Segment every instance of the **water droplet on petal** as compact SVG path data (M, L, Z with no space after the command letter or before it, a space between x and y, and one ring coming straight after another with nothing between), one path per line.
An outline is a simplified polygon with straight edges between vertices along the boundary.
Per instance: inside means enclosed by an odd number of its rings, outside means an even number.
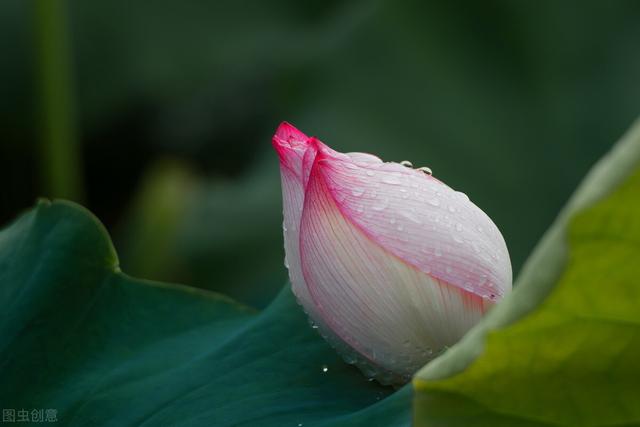
M400 214L404 217L417 224L422 224L422 220L419 218L415 212L415 209L413 209L409 211L400 211Z
M343 358L347 364L355 364L357 361L357 359L354 354L350 352L346 352L343 356Z
M421 167L416 170L418 170L423 172L428 175L432 175L432 170L428 167L424 166L426 167Z
M366 170L365 174L369 176L373 176L375 175L374 171L368 170Z
M461 223L457 223L455 227L456 231L460 231L459 232L463 230L463 227Z
M359 187L357 188L352 189L352 192L353 196L359 197L360 196L363 194L364 194L364 189Z
M442 256L442 252L441 248L436 248L435 251L435 256L439 257Z
M456 212L456 208L454 206L450 205L448 208L448 210L452 213Z
M436 207L440 205L440 201L436 198L432 198L427 202L433 206L437 206Z
M380 204L376 204L372 206L372 209L376 211L380 211L384 210L387 206L388 202L388 200L382 200L381 199Z
M402 183L397 179L392 176L385 176L382 178L382 182L392 185L398 185Z
M456 195L461 199L466 201L470 199L469 198L466 194L462 192L456 191Z

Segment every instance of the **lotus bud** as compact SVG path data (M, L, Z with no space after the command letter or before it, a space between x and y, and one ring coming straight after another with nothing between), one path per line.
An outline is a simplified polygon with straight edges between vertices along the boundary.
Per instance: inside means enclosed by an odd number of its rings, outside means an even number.
M429 168L413 169L411 163L384 162L370 154L336 152L314 137L309 137L287 123L282 123L273 138L273 145L280 158L284 220L283 224L286 259L293 291L314 326L348 363L356 364L367 376L385 384L400 384L408 381L419 368L457 341L480 320L485 312L512 289L512 274L508 251L502 235L490 218L462 193L455 191L434 177Z

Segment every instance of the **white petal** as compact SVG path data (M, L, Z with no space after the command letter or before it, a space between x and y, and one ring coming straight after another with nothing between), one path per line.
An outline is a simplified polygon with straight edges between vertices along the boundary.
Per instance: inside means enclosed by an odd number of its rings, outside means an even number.
M300 237L300 253L303 273L315 311L321 322L327 325L338 340L346 343L361 356L384 371L391 371L405 380L442 349L457 342L468 329L476 323L491 303L474 294L436 279L408 264L382 247L345 216L334 199L317 160L307 185Z
M505 242L496 226L485 213L472 203L464 194L457 192L429 175L394 163L368 164L364 166L343 157L334 156L331 150L320 147L319 160L328 189L343 214L372 240L407 263L436 278L491 300L497 300L511 290L511 266Z

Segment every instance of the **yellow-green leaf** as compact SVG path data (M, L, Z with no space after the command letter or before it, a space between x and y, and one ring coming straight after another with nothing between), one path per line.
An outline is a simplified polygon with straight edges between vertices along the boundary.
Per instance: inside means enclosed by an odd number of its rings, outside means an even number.
M415 415L418 426L621 426L640 425L640 125L638 125L592 171L527 263L514 292L452 351L423 369L415 378Z

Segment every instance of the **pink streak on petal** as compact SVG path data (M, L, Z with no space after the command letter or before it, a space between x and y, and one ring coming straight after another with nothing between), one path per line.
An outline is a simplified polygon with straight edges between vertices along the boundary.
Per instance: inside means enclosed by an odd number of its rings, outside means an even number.
M305 159L312 162L315 157L316 147L310 143L307 136L288 123L283 122L278 128L272 139L272 143L280 159L281 179L283 198L283 230L285 251L292 290L302 304L311 307L308 311L314 309L302 274L299 253L299 236L300 222L304 200L305 182ZM313 312L308 313L313 316Z
M476 322L491 303L469 292L436 280L408 265L373 241L346 217L336 203L326 181L326 149L323 154L318 154L307 185L300 235L300 254L303 276L317 314L339 341L344 342L372 363L403 376L409 375L429 359L429 355L417 354L415 349L430 350L453 344ZM399 362L398 357L404 354L413 354L411 361ZM405 343L411 344L411 349L404 348Z
M272 139L272 144L279 156L281 166L290 169L296 176L301 177L302 169L302 159L305 153L310 146L309 137L287 122L281 122Z
M511 269L508 252L501 234L493 222L465 196L455 191L431 176L395 163L370 164L362 165L316 142L318 146L318 163L322 165L323 175L328 187L344 216L380 245L409 264L437 279L474 293L493 302L511 290Z
M299 130L292 125L287 122L282 122L277 129L274 138L278 140L281 144L288 144L292 148L293 148L299 145L304 145L309 138L309 137Z

